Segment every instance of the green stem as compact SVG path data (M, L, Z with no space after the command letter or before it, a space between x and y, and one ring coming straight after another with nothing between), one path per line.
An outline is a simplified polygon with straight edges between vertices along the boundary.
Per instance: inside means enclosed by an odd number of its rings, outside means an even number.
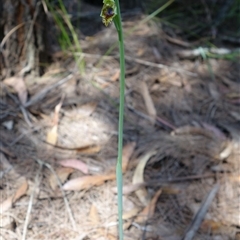
M123 130L124 112L124 108L125 86L125 63L124 46L124 42L121 17L120 9L119 0L116 0L117 14L114 18L113 20L118 33L119 42L120 62L120 71L121 69L120 78L120 95L119 116L118 141L118 157L116 169L117 182L118 196L118 213L119 235L119 240L123 240L123 223L122 214L123 210L122 191L123 184L122 167L122 160L123 138Z

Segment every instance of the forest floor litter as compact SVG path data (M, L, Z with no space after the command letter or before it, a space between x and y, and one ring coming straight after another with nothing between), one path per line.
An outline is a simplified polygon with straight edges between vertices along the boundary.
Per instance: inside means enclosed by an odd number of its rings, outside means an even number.
M175 240L186 239L194 231L194 239L210 240L240 239L240 86L239 61L230 61L222 59L209 59L207 63L190 51L191 43L175 42L169 41L155 21L138 25L131 20L124 22L126 57L126 96L123 163L124 181L123 211L125 239L149 239ZM40 77L27 76L21 80L14 77L3 81L1 85L0 167L1 216L0 227L1 239L46 239L97 240L117 239L117 204L115 168L117 157L119 75L118 47L104 57L105 52L117 42L117 34L113 25L92 36L81 40L82 52L78 57L85 60L85 72L80 74L76 63L70 55L60 51L54 54L55 63L51 64L45 74ZM201 218L200 225L195 222Z

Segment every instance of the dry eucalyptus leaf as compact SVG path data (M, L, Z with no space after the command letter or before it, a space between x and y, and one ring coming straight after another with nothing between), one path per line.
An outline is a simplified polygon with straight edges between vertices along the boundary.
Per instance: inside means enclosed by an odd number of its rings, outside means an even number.
M56 145L58 137L58 126L59 118L59 114L62 104L63 98L62 98L59 104L55 106L55 108L53 120L53 127L47 132L47 136L46 139L47 143L54 145Z
M67 182L63 185L63 189L68 191L71 190L75 190L75 191L79 190L88 189L92 187L93 186L97 186L102 185L105 181L110 180L112 180L116 178L116 174L108 174L106 175L90 176L85 176L73 179Z
M12 78L8 78L4 80L4 83L9 86L13 87L16 92L17 92L19 99L23 106L26 103L27 99L27 90L23 77L10 77Z
M135 217L139 212L139 208L137 207L134 208L128 211L123 213L123 217L122 215L123 220L125 220Z
M93 154L97 153L101 150L101 146L99 145L87 145L89 146L85 146L76 148L77 152L84 154Z
M53 145L56 145L58 136L58 126L56 125L54 126L53 126L47 134L46 142Z
M130 159L133 153L136 146L136 142L131 142L127 143L123 148L122 157L122 169L123 173L125 173L127 169L129 162ZM109 172L113 172L114 171L115 173L115 166L114 168L110 168Z
M134 172L134 174L132 182L134 184L144 183L144 171L146 164L151 157L156 154L156 152L155 150L151 150L139 159L139 162ZM136 192L136 194L139 199L144 206L145 206L149 203L148 194L146 188L141 188L143 189L138 189Z
M79 118L82 118L89 117L95 110L97 106L97 103L95 102L90 102L81 106L77 109L77 116L75 117Z
M55 170L56 175L53 172L49 177L49 183L52 189L55 190L59 185L57 177L55 176L57 175L61 183L65 182L69 176L74 170L73 168L61 167Z
M0 214L1 214L11 208L13 203L13 196L12 196L8 198L0 204Z
M139 223L143 223L145 222L152 217L153 217L157 201L162 192L162 191L160 188L155 194L151 201L149 203L143 210L143 211L139 213L138 217L136 218L135 222Z
M152 124L154 124L156 119L157 113L151 96L148 89L147 85L143 80L140 85L140 90L143 97L148 114L152 117Z
M19 187L14 195L8 198L3 202L0 204L0 208L1 214L6 211L12 207L12 203L13 204L20 198L27 193L28 186L28 182L25 180L21 186Z
M201 225L201 230L205 232L209 233L210 230L211 232L212 233L216 233L214 234L221 233L221 231L224 226L224 224L218 221L216 221L209 219L207 219L203 221Z
M77 159L66 159L68 160L64 160L57 162L61 165L65 167L68 167L76 169L84 173L85 174L89 173L88 172L88 165L85 163Z
M117 237L105 231L107 230L103 228L100 228L98 231L99 234L105 237L104 238L104 239L109 240L116 240L117 238Z
M111 77L111 81L115 81L114 82L118 80L120 75L120 70L117 70L113 76Z
M134 192L140 188L143 187L143 183L139 183L135 184L131 184L123 186L123 194L127 195L133 192ZM114 193L117 193L117 187L113 187L112 190Z
M10 215L5 214L7 215L1 215L0 228L8 229L9 230L14 231L15 227L14 229L15 220L14 218L9 216ZM1 210L0 212L1 214Z
M136 146L136 142L131 142L127 144L126 144L123 149L122 156L122 171L125 172L126 172L129 161L133 153Z
M59 114L62 104L63 99L61 99L60 103L55 106L55 108L53 122L54 125L58 125L59 119Z
M89 219L91 222L92 223L95 225L99 224L100 223L100 219L99 214L97 208L93 203L91 206L91 207L89 215Z
M174 195L176 195L180 193L182 191L180 189L172 186L163 186L162 189L163 194Z
M13 198L13 203L19 199L21 197L27 193L28 188L28 184L27 180L24 180L23 184L19 187L15 194Z

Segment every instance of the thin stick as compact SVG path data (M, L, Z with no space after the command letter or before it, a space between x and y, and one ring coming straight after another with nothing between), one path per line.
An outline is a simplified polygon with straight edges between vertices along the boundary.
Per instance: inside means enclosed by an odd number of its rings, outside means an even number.
M147 66L153 67L166 69L181 73L191 76L195 76L194 77L198 76L198 74L192 72L179 68L165 65L151 62L140 59L135 58L127 56L125 56L125 58L131 61L133 61L140 64Z
M40 167L35 178L35 185L31 194L29 202L27 211L24 225L23 229L23 233L22 240L25 240L26 238L28 225L29 221L32 208L33 203L34 195L35 188L37 188L39 184L39 176L42 169L42 165L43 166L40 162Z
M26 108L31 106L36 103L40 101L52 90L60 86L68 81L74 76L73 73L70 73L70 74L66 76L66 77L55 83L49 86L48 86L40 91L40 92L37 93L33 96L32 96L30 100L24 104L25 109Z
M184 240L189 240L193 239L194 236L197 231L201 225L202 222L206 214L209 207L213 200L219 189L219 184L216 184L210 192L203 203L201 207L194 218L192 223L186 233L183 239Z

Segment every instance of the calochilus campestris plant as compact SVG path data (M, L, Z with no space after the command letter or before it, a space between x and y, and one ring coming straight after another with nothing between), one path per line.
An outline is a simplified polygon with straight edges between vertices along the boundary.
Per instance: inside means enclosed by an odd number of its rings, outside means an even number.
M123 240L123 225L122 214L123 210L122 195L122 178L123 180L122 173L122 159L123 137L123 130L124 110L124 106L125 84L125 66L124 45L124 41L123 34L121 17L119 0L113 1L115 0L103 0L103 5L102 10L100 15L102 18L103 23L107 26L113 21L116 29L118 33L119 44L120 60L120 91L119 112L119 116L118 139L118 156L116 168L117 183L118 195L118 213L119 235L119 240Z

